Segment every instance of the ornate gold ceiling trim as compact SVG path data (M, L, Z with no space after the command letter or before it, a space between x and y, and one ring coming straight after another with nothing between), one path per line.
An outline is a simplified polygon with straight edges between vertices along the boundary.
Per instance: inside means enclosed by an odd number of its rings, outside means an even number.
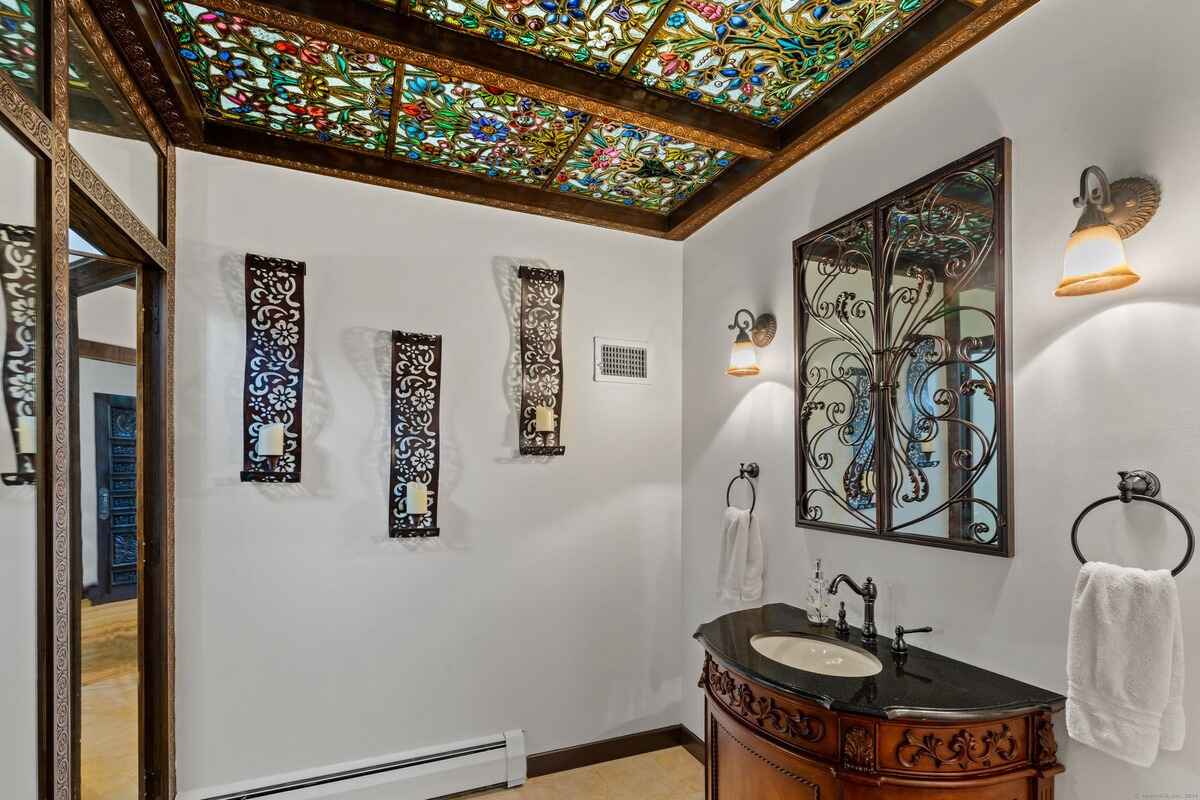
M898 67L869 89L762 165L758 171L684 218L670 230L666 237L675 240L685 239L732 205L769 181L836 136L850 128L904 93L962 53L1035 4L1039 0L984 0L979 9L940 36L920 53Z
M549 85L515 78L504 73L417 50L380 37L340 27L321 20L247 0L208 0L209 5L241 17L356 49L387 56L399 61L479 84L495 86L539 100L621 122L634 124L699 144L756 159L772 157L773 150L643 112L630 110Z

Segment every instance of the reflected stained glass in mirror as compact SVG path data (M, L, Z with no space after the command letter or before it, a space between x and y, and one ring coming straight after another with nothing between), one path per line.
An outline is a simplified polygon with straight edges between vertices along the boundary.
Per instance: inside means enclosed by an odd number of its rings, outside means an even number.
M104 68L73 20L70 26L70 143L93 169L152 232L159 234L159 154L129 103Z
M38 379L37 348L39 319L38 282L44 261L39 253L38 220L38 158L0 124L0 175L4 176L0 198L0 310L3 315L0 418L0 581L0 674L5 685L0 697L0 773L3 777L3 796L21 800L37 798L38 684L37 657L37 539Z
M1007 387L1003 380L1003 305L1007 143L1001 142L796 243L798 332L798 524L1006 554L1010 551L1006 429Z
M41 30L38 17L39 3L28 0L0 0L0 72L4 72L35 105L41 105L40 56L40 38Z

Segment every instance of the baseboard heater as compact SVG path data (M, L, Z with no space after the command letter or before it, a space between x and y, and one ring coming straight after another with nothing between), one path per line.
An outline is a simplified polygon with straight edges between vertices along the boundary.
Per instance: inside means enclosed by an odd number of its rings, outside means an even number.
M526 777L526 750L523 730L512 730L499 735L369 759L223 786L181 792L178 800L255 800L260 797L275 800L308 800L312 798L338 798L342 800L428 800L477 789L522 785Z

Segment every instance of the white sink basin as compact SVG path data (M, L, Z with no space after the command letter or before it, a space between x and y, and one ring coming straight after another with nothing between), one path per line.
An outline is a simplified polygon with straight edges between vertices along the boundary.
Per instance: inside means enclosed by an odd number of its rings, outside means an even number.
M759 653L769 659L793 668L818 674L839 677L867 677L880 673L883 665L874 655L860 648L836 643L825 639L790 634L759 634L752 638L751 645Z

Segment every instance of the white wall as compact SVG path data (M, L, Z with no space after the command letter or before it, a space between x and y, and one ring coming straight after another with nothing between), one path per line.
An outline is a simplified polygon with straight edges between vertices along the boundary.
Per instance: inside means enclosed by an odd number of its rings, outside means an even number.
M523 727L533 753L678 722L682 677L677 635L680 616L681 245L180 151L177 352L177 627L178 779L180 792ZM247 251L308 262L303 484L298 487L239 484L243 361L242 260ZM386 540L386 378L376 362L379 333L393 329L444 334L441 540L410 546ZM515 434L504 387L510 337L495 273L518 262L565 269L565 457L548 461L513 458ZM592 336L650 340L657 356L652 387L591 382Z
M1155 21L1134 21L1126 3L1087 0L1046 0L902 97L744 200L684 243L684 554L685 634L724 610L712 599L722 490L739 461L756 460L762 465L759 505L767 539L767 600L802 604L812 558L823 558L828 574L874 575L882 584L880 626L933 624L938 632L920 641L936 650L1052 689L1063 690L1068 605L1077 565L1068 543L1070 523L1086 502L1114 492L1116 469L1146 466L1164 478L1166 496L1200 525L1200 474L1197 470L1200 315L1195 249L1200 192L1200 95L1192 64L1200 6L1188 0L1154 2ZM1002 135L1013 139L1013 350L1015 369L1016 558L1007 560L797 529L793 525L793 319L790 241ZM1089 298L1055 299L1064 243L1079 214L1071 204L1082 168L1098 162L1115 178L1144 173L1161 180L1164 207L1146 230L1128 243L1128 253L1145 277L1133 290ZM1067 766L1058 797L1085 800L1193 793L1200 789L1200 735L1194 731L1182 753L1163 754L1153 769L1132 768L1068 740L1060 724L1060 756ZM1146 509L1109 507L1090 518L1086 550L1092 558L1156 567L1174 565L1184 549L1176 523ZM742 305L779 314L779 340L761 354L762 376L738 380L722 374L731 339L725 325ZM1189 661L1200 664L1200 569L1194 565L1180 580ZM683 720L693 731L701 731L701 694L687 683ZM1185 696L1194 728L1200 724L1200 681L1192 679ZM702 652L689 638L683 648L686 676L699 670ZM852 595L846 605L861 619L860 603Z
M70 143L152 232L158 230L158 201L159 167L158 151L148 140L132 139L72 128L70 132Z

